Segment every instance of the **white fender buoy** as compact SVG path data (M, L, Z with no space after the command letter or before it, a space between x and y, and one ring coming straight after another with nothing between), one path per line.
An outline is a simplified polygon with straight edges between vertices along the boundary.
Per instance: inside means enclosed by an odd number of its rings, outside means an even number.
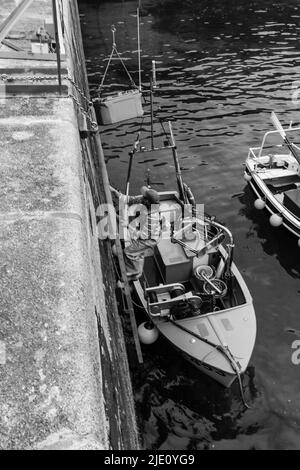
M281 216L277 214L273 214L270 218L269 221L270 219L270 224L274 227L278 227L282 225L283 221L283 220Z
M248 182L251 181L252 177L251 174L250 174L246 172L244 172L244 180Z
M141 343L148 345L155 343L159 336L159 332L157 328L151 322L147 322L142 324L138 327L139 340L140 338Z
M259 210L263 210L266 206L266 204L264 200L260 198L259 198L255 200L254 204L255 208Z
M298 239L298 246L300 249L300 239Z

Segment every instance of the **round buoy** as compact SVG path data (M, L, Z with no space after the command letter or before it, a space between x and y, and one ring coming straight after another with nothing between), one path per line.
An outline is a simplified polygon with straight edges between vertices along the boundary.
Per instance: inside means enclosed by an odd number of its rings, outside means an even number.
M277 214L273 214L270 218L270 224L274 227L278 227L282 225L283 221L282 217L281 216Z
M149 345L155 343L159 336L159 334L158 330L154 325L154 324L150 322L146 322L146 323L141 324L138 329L139 338L141 342L141 343Z
M252 177L251 174L250 174L246 172L244 172L244 180L248 182L251 181Z
M263 210L264 209L266 205L265 201L260 198L259 198L255 200L254 204L255 208L259 210Z

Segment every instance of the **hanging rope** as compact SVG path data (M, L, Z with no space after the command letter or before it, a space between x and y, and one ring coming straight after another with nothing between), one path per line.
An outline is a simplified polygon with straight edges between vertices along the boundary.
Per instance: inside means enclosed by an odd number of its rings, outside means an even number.
M129 79L131 84L133 88L138 88L135 83L126 66L120 54L117 49L115 38L116 29L114 25L112 25L112 29L111 29L113 36L113 42L112 51L108 60L108 62L101 82L97 90L100 95L103 86L112 61L115 54L120 61Z
M196 333L185 327L181 324L171 318L169 318L170 323L189 334L193 336L197 339L213 347L217 350L227 359L230 364L232 369L236 375L238 380L239 387L241 398L245 408L250 409L250 406L247 404L244 392L241 376L239 364L235 359L229 348L221 345L216 344L200 336Z

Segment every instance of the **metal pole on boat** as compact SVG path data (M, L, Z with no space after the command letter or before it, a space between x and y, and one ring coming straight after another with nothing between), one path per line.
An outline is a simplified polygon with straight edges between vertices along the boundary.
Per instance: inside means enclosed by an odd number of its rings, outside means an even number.
M134 153L132 150L129 154L129 163L127 179L126 188L126 197L127 199L129 195L130 183L130 178L131 174L132 166L133 161Z
M137 23L138 41L138 58L139 76L139 90L141 93L142 89L142 80L141 61L141 50L140 31L140 3L139 6L137 9Z
M297 161L300 166L300 158L294 148L293 145L288 138L275 112L272 112L271 116L271 120L273 124L280 134L290 151L294 157Z
M151 76L150 81L150 100L151 118L151 150L154 150L154 114L153 105L154 107L153 98L153 81Z
M177 152L177 149L174 136L171 122L170 121L168 122L171 140L171 143L174 160L175 169L179 191L181 198L184 202L186 205L189 202L187 197L182 178L182 174L180 165Z
M137 136L137 138L134 144L133 149L130 153L129 151L129 158L130 156L128 170L126 184L126 197L128 198L129 195L130 181L132 169L133 159L135 154L138 150L138 146L140 141L140 131Z
M152 62L152 76L153 84L153 88L157 88L157 84L156 67L156 62L154 59Z

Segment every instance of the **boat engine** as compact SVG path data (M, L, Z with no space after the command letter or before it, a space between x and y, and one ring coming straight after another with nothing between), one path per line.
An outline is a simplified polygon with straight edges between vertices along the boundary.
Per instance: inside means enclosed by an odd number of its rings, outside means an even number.
M198 316L202 313L200 308L202 304L202 301L199 296L199 301L197 301L197 303L193 300L181 300L172 307L170 313L173 318L177 320L182 320L188 318L195 317L193 316Z
M175 288L170 291L170 295L172 299L174 299L185 294L185 289L181 287L176 288L178 287Z

